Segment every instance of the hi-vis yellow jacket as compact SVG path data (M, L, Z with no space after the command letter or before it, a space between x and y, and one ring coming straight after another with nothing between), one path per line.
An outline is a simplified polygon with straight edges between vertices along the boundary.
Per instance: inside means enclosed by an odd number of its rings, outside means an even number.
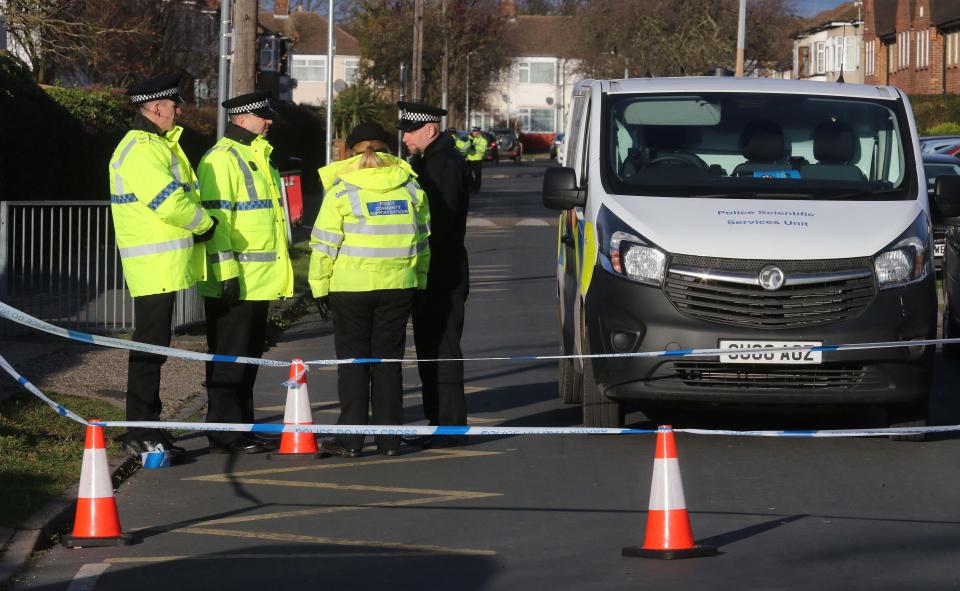
M320 178L327 189L311 235L311 254L309 281L314 297L322 297L331 292L359 292L385 289L426 288L430 254L428 241L430 216L426 196L416 180L416 175L405 161L387 154L378 155L391 165L385 167L357 169L361 155L319 169Z
M209 276L198 287L201 295L219 298L224 280L238 277L240 282L240 300L274 300L293 295L293 273L287 247L287 227L281 199L281 180L278 172L270 163L271 144L259 135L247 144L225 136L201 160L198 170L202 206L219 221L213 237L206 244Z
M485 156L487 145L487 140L481 133L476 136L472 136L468 137L467 142L466 160L471 161L482 161ZM471 152L471 147L473 148Z
M203 244L194 244L194 234L201 234L210 228L213 222L200 206L197 180L188 160L178 143L182 128L178 126L163 135L140 129L130 130L120 142L113 155L109 167L111 194L111 209L124 276L131 296L136 297L177 291L191 287L205 276Z

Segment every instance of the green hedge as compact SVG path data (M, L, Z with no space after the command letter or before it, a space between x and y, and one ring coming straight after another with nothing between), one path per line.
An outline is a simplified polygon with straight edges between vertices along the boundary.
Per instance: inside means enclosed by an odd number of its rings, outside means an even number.
M950 131L949 125L960 125L960 95L911 95L910 100L920 135L943 135L956 133L956 131Z

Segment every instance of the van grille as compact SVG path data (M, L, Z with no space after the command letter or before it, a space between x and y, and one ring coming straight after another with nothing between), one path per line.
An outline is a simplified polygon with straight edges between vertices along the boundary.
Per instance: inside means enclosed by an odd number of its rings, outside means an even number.
M877 292L873 276L871 259L867 258L802 261L773 261L717 258L675 255L664 282L664 292L675 307L685 315L717 323L760 329L784 329L810 327L838 322L857 316L871 303ZM750 285L714 278L693 277L679 273L680 268L694 268L707 272L751 273L755 277L766 265L777 265L788 278L802 274L860 273L860 277L833 279L800 285L786 285L776 291L768 291L757 285Z
M856 364L826 364L814 366L775 366L760 364L733 365L712 361L671 361L658 366L650 380L660 387L668 388L672 385L678 386L723 389L772 390L795 389L814 389L847 390L859 387L872 389L883 387L881 378L874 368Z

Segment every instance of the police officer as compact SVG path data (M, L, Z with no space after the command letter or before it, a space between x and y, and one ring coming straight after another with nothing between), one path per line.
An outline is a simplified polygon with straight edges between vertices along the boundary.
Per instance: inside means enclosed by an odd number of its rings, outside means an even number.
M209 352L218 355L260 357L264 350L269 301L291 296L293 292L293 274L287 248L287 227L282 205L279 173L269 160L273 147L265 137L277 113L272 109L268 92L259 91L242 95L222 102L230 120L223 137L203 158L198 166L201 200L204 209L220 223L206 247L208 278L198 286L204 298ZM219 362L208 363L207 384L209 404L207 422L250 423L254 421L253 390L258 366ZM211 453L257 453L273 447L274 441L236 432L208 432Z
M429 242L430 207L411 167L405 161L387 153L387 134L378 123L363 123L354 128L345 140L355 156L320 169L319 173L326 190L311 236L310 287L324 317L331 308L335 319L335 349L338 358L403 358L407 325L416 289L425 288L431 253ZM338 393L341 411L337 424L366 424L370 405L376 424L403 424L401 364L397 363L338 365ZM358 435L323 440L322 451L333 456L358 457L365 437ZM399 454L400 439L395 436L376 436L378 452L390 456Z
M446 132L453 137L456 149L463 155L466 156L468 149L473 145L470 137L461 138L456 129L454 128L448 128Z
M466 300L469 289L469 271L464 239L469 196L469 172L463 157L457 150L452 134L440 132L439 123L446 110L417 103L399 102L398 129L403 130L403 142L413 156L411 162L430 203L432 220L430 242L432 256L426 290L418 292L413 312L414 334L418 359L462 358L461 341ZM463 380L463 362L421 362L418 367L422 385L424 413L431 425L466 425L467 414ZM446 437L439 438L421 437L410 442L421 447L456 445L463 442L462 438Z
M133 341L169 347L175 298L178 291L190 288L205 275L203 242L213 235L216 222L201 208L196 176L178 142L182 129L174 123L180 113L179 74L148 79L128 89L126 94L138 110L131 127L114 152L109 165L112 216L125 280L133 300L136 323ZM128 363L126 417L129 421L159 421L162 406L159 394L161 369L166 356L130 351ZM173 463L185 458L185 449L174 445L167 434L158 429L130 428L126 436L125 447L133 455L164 450Z
M482 164L485 156L487 145L487 140L482 134L479 127L474 126L471 130L470 136L468 137L465 155L472 179L472 190L478 193L481 187L482 175Z

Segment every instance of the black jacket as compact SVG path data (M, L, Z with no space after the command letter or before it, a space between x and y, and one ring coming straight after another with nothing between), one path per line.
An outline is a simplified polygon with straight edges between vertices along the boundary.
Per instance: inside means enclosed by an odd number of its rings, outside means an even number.
M469 170L463 157L457 149L451 135L444 133L427 147L423 154L411 158L411 164L418 176L418 180L427 196L431 214L431 232L430 239L431 259L427 285L427 290L440 290L454 292L469 292L469 268L464 240L469 198Z

